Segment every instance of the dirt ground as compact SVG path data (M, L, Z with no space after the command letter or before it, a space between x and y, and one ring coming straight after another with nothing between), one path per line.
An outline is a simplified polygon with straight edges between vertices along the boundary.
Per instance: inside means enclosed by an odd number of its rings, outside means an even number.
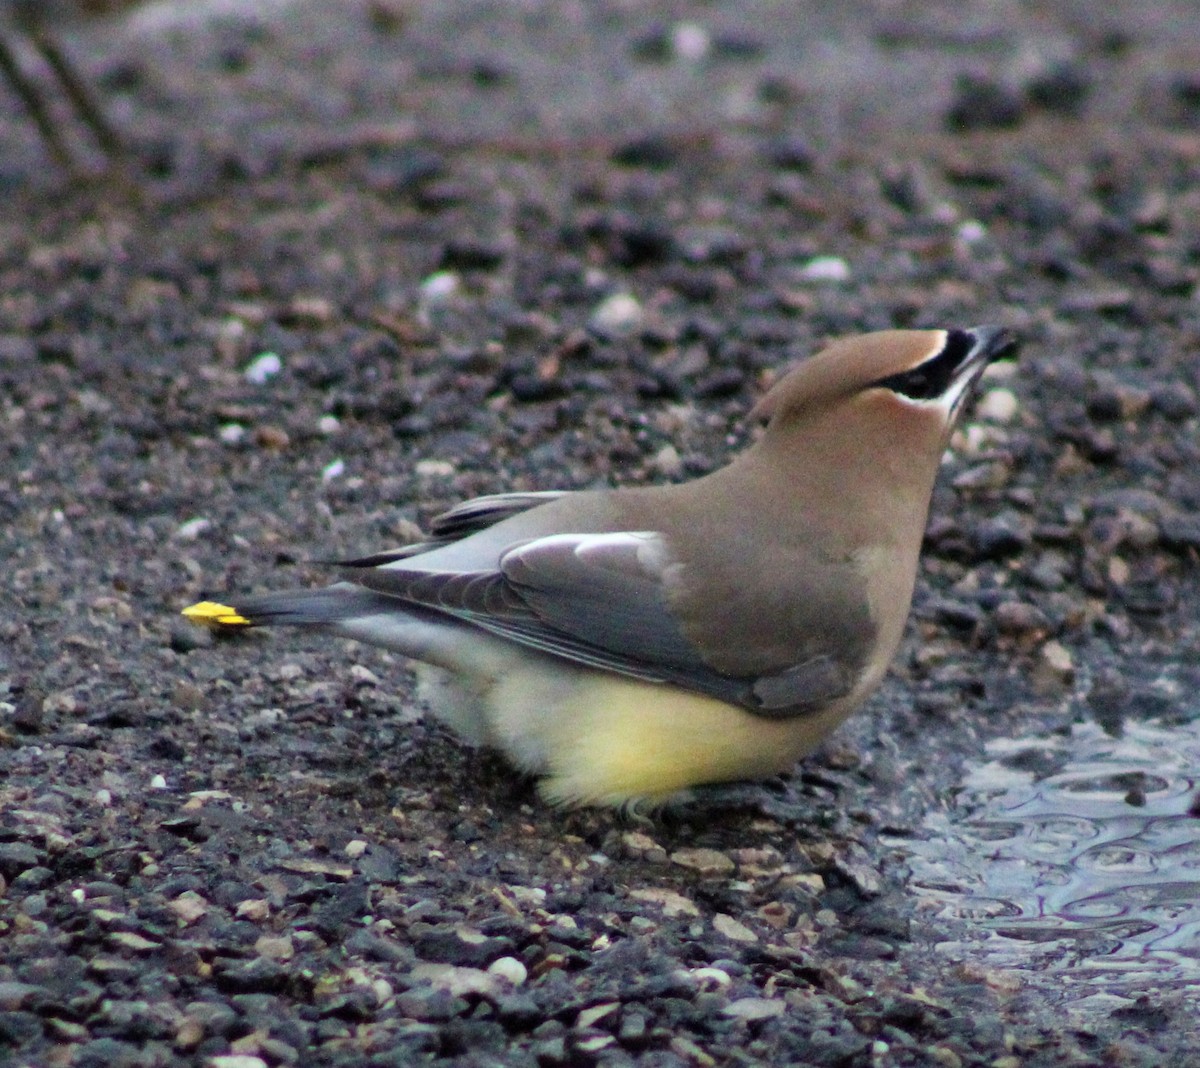
M1190 2L896 3L295 2L258 6L160 3L63 31L129 146L128 174L68 182L0 86L0 1065L38 1066L555 1065L1186 1065L1200 1057L1195 985L1121 986L1075 1002L1060 981L946 955L947 920L907 882L901 841L954 799L962 769L989 740L1095 720L1115 736L1129 720L1185 723L1200 704L1200 18ZM1009 325L1025 342L1016 370L993 378L947 458L934 505L913 620L885 690L814 758L734 805L689 804L647 820L550 809L502 763L421 720L403 661L381 651L287 634L217 642L177 616L203 595L326 581L321 564L405 541L430 515L479 492L674 481L718 467L746 437L745 413L777 372L835 335L895 326ZM102 164L83 131L68 123L86 169Z

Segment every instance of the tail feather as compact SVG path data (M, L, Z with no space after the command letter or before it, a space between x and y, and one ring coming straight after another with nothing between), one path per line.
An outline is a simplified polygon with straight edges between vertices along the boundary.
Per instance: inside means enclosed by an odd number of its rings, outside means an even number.
M192 621L221 629L257 626L311 626L334 625L355 617L372 615L396 610L397 602L395 598L346 583L341 583L321 589L284 591L237 599L234 603L201 602L184 609L182 614Z

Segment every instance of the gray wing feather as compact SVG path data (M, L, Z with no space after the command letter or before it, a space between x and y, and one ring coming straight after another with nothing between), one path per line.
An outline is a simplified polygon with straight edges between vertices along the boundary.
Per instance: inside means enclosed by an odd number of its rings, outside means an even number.
M778 673L760 676L753 682L752 691L759 704L758 710L767 715L787 716L797 708L810 707L835 699L849 692L854 686L854 674L828 655L819 655Z
M703 692L767 715L793 715L847 691L834 664L824 657L773 676L741 678L715 671L688 640L670 606L668 591L677 567L660 535L650 532L623 532L606 534L553 535L516 544L501 555L498 569L469 572L441 572L392 567L369 571L360 580L369 588L426 606L542 652L647 681L666 682Z
M693 670L708 670L694 645L686 638L668 600L668 587L674 566L661 536L652 532L623 532L614 534L549 536L512 548L501 557L499 570L541 622L591 645L656 665Z
M437 516L431 521L430 530L436 540L442 542L459 539L495 524L514 515L564 496L569 491L533 491L486 495L466 501Z
M417 556L463 539L513 516L563 496L570 491L533 491L529 492L486 495L466 501L435 517L430 523L430 537L423 541L375 553L365 557L337 562L339 566L350 568L373 568Z

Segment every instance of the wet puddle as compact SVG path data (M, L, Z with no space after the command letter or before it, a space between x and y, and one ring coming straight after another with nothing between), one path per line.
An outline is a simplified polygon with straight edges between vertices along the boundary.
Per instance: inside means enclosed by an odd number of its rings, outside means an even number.
M949 809L928 816L920 839L892 840L911 868L910 888L953 940L938 947L953 958L1036 973L1053 981L1066 1002L1084 1002L1099 995L1125 997L1200 984L1200 722L1166 726L1156 722L1127 724L1120 737L1112 737L1094 722L1075 724L1069 734L996 741L987 747L988 760L969 772Z

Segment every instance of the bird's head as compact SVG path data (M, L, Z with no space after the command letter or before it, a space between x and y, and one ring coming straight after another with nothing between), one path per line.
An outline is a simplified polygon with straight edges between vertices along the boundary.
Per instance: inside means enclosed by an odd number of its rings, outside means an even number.
M758 403L751 416L768 421L767 438L823 437L842 441L846 453L877 449L881 453L926 449L939 455L965 401L986 367L995 360L1015 355L1016 340L1008 330L991 325L964 329L880 331L837 341L786 374Z

